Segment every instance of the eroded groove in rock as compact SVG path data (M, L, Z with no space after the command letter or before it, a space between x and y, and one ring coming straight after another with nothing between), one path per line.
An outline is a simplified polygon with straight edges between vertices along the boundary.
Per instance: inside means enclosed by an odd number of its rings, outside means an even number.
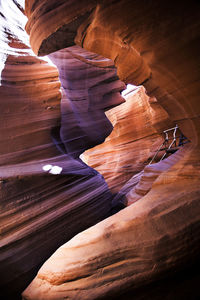
M115 128L103 144L99 145L92 149L90 149L84 153L84 158L87 163L101 173L105 179L113 193L118 192L123 185L133 176L138 173L141 172L148 163L162 142L162 138L160 134L163 130L169 127L173 124L170 120L168 115L155 100L154 103L150 103L151 99L146 94L144 87L140 86L140 87L128 93L124 97L126 102L115 108L107 111L106 115L112 123Z
M120 79L137 85L143 83L150 97L155 97L168 113L170 118L180 126L182 132L191 140L191 144L186 145L183 149L161 163L146 167L137 186L131 190L124 187L131 205L122 211L90 228L76 236L57 250L54 254L43 266L36 277L23 294L24 299L95 299L116 297L130 289L132 298L145 298L143 287L147 284L153 288L153 282L164 278L171 293L169 299L176 299L168 281L179 270L184 274L188 265L195 263L199 260L199 201L200 195L199 132L199 85L200 77L199 66L200 13L198 1L191 0L189 4L184 1L163 1L161 6L160 1L133 0L107 1L90 1L85 0L80 3L73 1L43 1L27 1L26 14L30 18L26 30L30 30L32 47L36 53L43 55L73 44L76 31L76 43L88 50L112 59L117 66ZM85 175L81 187L88 202L88 192L93 195L94 188L89 181L99 179L99 189L102 194L102 186L108 191L104 181L97 175L92 176L91 169L66 154L60 155L56 147L52 148L56 155L40 156L40 160L27 159L25 164L16 161L6 168L8 176L5 172L5 166L1 170L7 179L6 188L2 190L8 203L4 217L10 212L13 218L15 211L23 204L33 203L42 216L47 216L40 222L49 229L47 237L32 230L29 237L35 235L42 243L34 243L35 254L39 246L46 246L44 254L53 249L51 236L61 235L60 228L65 232L61 220L56 230L57 222L53 223L53 235L50 230L49 219L58 214L62 215L63 196L66 192L62 180L69 180L68 184L77 190L78 174ZM18 236L23 238L29 229L24 225L33 221L28 219L30 208L27 215L21 214L17 224L16 233L13 219L4 223L5 234L10 233L5 241L9 246L2 263L4 275L9 268L9 276L16 274L16 269L25 275L30 264L21 264L21 258L32 256L32 240L19 244L25 240L18 240ZM30 182L40 191L34 199L28 193L28 200L24 201L21 193L17 199L15 192L19 185L21 192L20 179L24 189L30 191ZM99 205L103 208L109 201L109 197L99 194L95 188ZM191 300L200 298L198 285L188 293ZM5 281L13 280L8 287L18 285L14 277L5 277ZM62 167L63 175L53 177L45 172L60 172ZM159 290L154 299L168 299ZM50 199L57 202L55 208L49 204ZM14 252L19 254L19 259L11 250L20 247ZM24 177L17 177L20 170ZM141 288L139 295L133 292ZM37 256L41 257L43 251L39 251ZM51 194L46 198L46 189ZM42 181L46 187L40 189ZM194 264L191 272L196 272ZM40 221L38 216L34 224ZM10 200L13 194L15 201ZM33 184L35 176L37 181Z
M146 167L141 177L141 181L127 193L130 206L117 214L81 233L57 250L54 254L43 266L34 280L24 293L24 299L58 299L67 297L71 299L93 299L114 297L128 289L132 290L131 299L135 299L133 290L163 278L167 279L178 270L186 270L187 266L199 260L199 200L200 196L199 185L200 172L199 159L199 112L200 107L198 102L200 74L199 69L199 51L200 27L199 2L190 0L190 5L184 1L164 2L140 0L131 1L126 0L99 3L88 18L80 25L75 39L76 43L88 50L95 52L112 59L118 68L119 79L138 85L143 83L150 97L156 97L157 101L167 112L170 118L180 126L182 133L191 140L191 144L186 146L175 154L159 164ZM198 288L190 291L190 298L195 299L199 296ZM165 295L157 293L155 297L159 299L164 299ZM145 298L142 289L139 296ZM171 300L175 296L171 291Z
M112 61L101 56L87 51L78 46L74 46L55 52L50 55L51 60L55 63L59 71L59 75L63 89L63 96L61 104L61 122L60 137L67 153L76 158L87 149L103 142L108 135L112 132L113 127L109 120L105 115L104 111L109 108L123 103L124 100L119 93L125 88L125 84L118 79L116 73L116 69Z
M76 43L86 49L93 52L98 53L113 60L117 69L118 75L120 79L127 83L133 83L137 85L141 84L151 77L151 70L139 52L135 50L134 44L130 44L128 35L131 34L125 31L129 28L125 26L121 27L124 15L119 12L124 11L124 7L128 6L126 1L119 1L116 5L112 6L112 3L100 4L97 7L94 13L79 26L75 40ZM117 20L117 27L116 29L115 21ZM117 6L119 10L115 10Z
M197 185L187 185L187 190L181 191L182 184L176 184L176 190L172 189L173 185L167 184L164 187L160 185L156 190L152 191L135 204L80 234L75 237L68 243L59 248L54 254L43 266L34 280L24 293L24 299L61 299L67 296L70 299L95 299L99 297L107 299L127 289L137 287L149 283L162 277L167 272L180 269L181 265L189 262L192 263L198 256L199 249L198 245L199 217L197 211L199 207L199 194ZM176 202L173 194L176 193ZM184 224L181 216L184 215ZM167 199L164 197L167 193Z
M70 46L74 45L74 38L76 34L77 29L83 21L85 19L90 15L92 10L97 4L98 0L86 1L88 0L83 0L79 3L76 1L51 0L49 1L44 0L40 1L32 0L26 0L25 12L28 18L28 22L26 26L26 30L30 36L30 43L33 50L37 55L46 55L57 50Z
M21 293L34 277L42 263L61 245L79 232L105 218L110 210L112 196L102 176L79 160L74 159L67 151L60 153L52 139L52 131L60 125L60 102L61 98L60 83L57 69L34 55L28 44L28 40L24 30L24 17L17 6L13 1L1 1L1 50L3 54L1 61L0 111L1 109L0 128L1 145L0 150L0 190L1 212L0 226L1 231L0 268L1 277L0 282L0 293L2 299L19 299Z

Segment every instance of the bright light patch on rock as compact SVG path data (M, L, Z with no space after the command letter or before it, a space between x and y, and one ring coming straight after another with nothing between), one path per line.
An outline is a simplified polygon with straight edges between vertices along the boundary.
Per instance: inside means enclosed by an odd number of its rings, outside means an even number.
M57 166L53 166L49 172L51 174L56 175L61 173L62 171L62 167Z
M45 56L41 58L46 61L47 63L48 61L48 64L56 68L58 68L56 66L48 56Z
M42 167L44 171L49 171L53 166L49 164L47 165L46 165Z
M49 171L50 174L56 175L61 173L62 171L62 167L56 166L52 166L51 164L47 164L49 165L46 165L42 167L44 171Z
M121 95L124 96L126 95L132 91L136 90L138 87L138 86L130 84L127 84L127 85L126 89L122 91Z

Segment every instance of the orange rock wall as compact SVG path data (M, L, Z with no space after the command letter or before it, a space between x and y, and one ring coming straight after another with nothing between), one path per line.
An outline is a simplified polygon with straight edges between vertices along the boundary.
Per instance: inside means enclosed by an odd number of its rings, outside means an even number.
M0 267L2 276L0 289L3 299L16 299L34 276L42 263L62 244L41 268L35 278L23 293L23 299L118 299L149 299L151 294L153 299L181 299L188 296L191 300L200 298L196 275L199 261L199 199L200 195L199 134L199 79L200 12L198 1L192 0L188 3L178 0L165 2L140 0L100 1L85 0L80 2L56 0L26 1L25 12L28 18L26 29L30 36L30 44L36 55L46 55L76 44L87 50L112 60L117 67L119 78L127 83L143 84L149 97L158 101L162 108L157 109L158 116L145 123L145 130L135 125L135 135L140 136L144 132L157 134L169 117L172 123L178 125L191 142L162 162L145 167L143 171L132 176L138 166L131 166L131 174L121 173L123 160L113 155L114 162L121 162L112 170L114 177L107 176L110 186L114 189L128 180L113 200L121 202L120 195L125 195L129 207L80 233L108 215L113 197L101 175L61 149L62 143L57 139L60 123L60 91L57 70L31 54L25 37L22 8L13 1L3 0L1 4L1 44L3 55L1 59L3 63L1 89L2 116L1 121L2 150L0 173L2 217L1 222L2 242ZM70 87L63 86L63 101L69 103ZM124 113L119 107L108 113L111 119ZM131 138L129 126L122 122L127 140ZM113 140L116 129L106 142L106 146L117 145ZM137 123L150 113L141 108ZM127 110L130 99L126 100L125 118L132 117L132 111ZM125 161L132 165L135 161L126 151ZM161 280L165 288L154 289ZM113 98L111 93L110 103L121 104ZM63 82L73 82L68 75ZM146 156L152 150L146 145ZM106 169L107 162L105 158L101 160ZM81 66L81 54L76 65ZM142 101L144 106L150 108L146 101ZM131 154L136 151L134 142ZM113 151L104 149L106 155ZM135 164L139 164L141 157L138 157ZM120 172L120 180L114 175ZM82 93L87 90L88 86L84 86ZM83 81L87 85L87 75ZM112 83L119 80L115 77ZM137 111L137 105L132 109Z
M12 1L2 1L1 6L1 60L0 109L1 109L0 128L1 145L0 150L0 197L1 215L0 226L1 234L0 267L1 278L0 283L0 299L19 299L21 293L34 277L42 263L61 245L79 232L98 222L108 215L111 208L112 196L102 176L77 159L60 150L55 134L60 125L61 119L61 97L60 82L58 78L58 71L55 66L51 66L46 61L35 56L28 44L28 38L24 30L24 22L23 8L19 7Z
M117 193L130 178L144 169L145 165L149 164L149 163L157 150L163 141L162 131L172 125L168 115L157 102L152 103L150 105L150 100L142 86L137 89L129 92L124 97L126 102L117 107L107 111L106 115L112 123L114 127L112 132L103 144L99 145L92 149L87 150L83 155L85 162L103 175L113 193Z
M188 265L199 261L199 199L200 195L199 186L200 175L199 162L199 93L199 48L200 28L199 3L195 1L188 3L178 0L171 2L121 0L108 2L100 1L89 17L84 20L79 27L75 39L76 43L86 49L112 59L117 67L119 78L127 83L143 84L146 89L148 96L156 98L158 102L167 112L171 120L178 125L191 142L178 152L162 162L151 166L146 166L140 177L138 184L135 175L129 180L126 196L128 200L129 207L115 215L80 234L57 250L51 258L44 264L31 284L23 293L24 299L49 299L48 292L51 288L50 298L57 299L67 297L71 299L94 299L101 298L106 299L115 298L129 290L129 298L134 299L136 294L140 299L145 299L145 286L152 284L152 290L158 279L165 278L171 282L174 272L183 272L188 273ZM174 294L169 283L166 295L158 291L154 295L154 299L170 299L181 298L181 286ZM196 299L198 291L190 285L190 298ZM188 286L187 280L182 277L184 287L185 292ZM193 264L192 278L196 271ZM56 45L55 50L59 49L61 45ZM126 191L125 186L121 190ZM140 287L140 293L136 293Z

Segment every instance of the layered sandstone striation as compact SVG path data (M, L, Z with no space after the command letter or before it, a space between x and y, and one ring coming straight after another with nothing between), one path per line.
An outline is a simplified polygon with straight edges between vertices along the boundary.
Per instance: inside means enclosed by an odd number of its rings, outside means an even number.
M2 27L4 46L9 68L3 67L4 77L1 86L8 85L9 89L2 88L4 128L3 132L1 177L3 242L1 250L2 296L7 299L11 295L14 300L35 275L40 265L58 248L56 252L45 262L30 285L23 291L23 299L29 300L52 299L166 299L196 299L200 297L198 288L199 238L200 159L199 143L200 129L199 82L200 78L199 65L200 26L199 3L193 0L188 4L183 1L164 2L140 0L100 1L48 1L37 1L26 1L25 13L29 17L26 29L30 36L31 47L37 55L45 55L50 53L58 68L62 90L60 95L57 70L35 57L26 49L22 59L15 47L26 44L23 40L18 42L19 32L11 31L18 27L18 20L3 15L3 22L14 24L9 29L9 42L5 36L6 25ZM116 126L104 145L99 146L103 155L101 170L114 166L112 177L105 171L109 184L115 191L117 186L122 187L114 199L114 205L121 201L121 196L125 197L128 207L82 232L86 228L106 217L111 207L112 196L102 176L82 162L78 157L85 149L103 141L112 129L112 125L105 117L104 110L123 101L119 94L123 84L118 80L113 64L109 59L113 59L120 80L144 87L125 97L127 101L106 114ZM150 136L157 138L166 125L177 124L190 142L168 158L156 164L148 165L139 173L154 148L154 138L150 145ZM134 132L144 143L146 135L148 142L136 159L132 157L138 146L134 138ZM17 120L17 127L14 116L28 107L30 113ZM100 168L98 162L94 162L96 148L91 150L87 158L93 160L92 165ZM131 164L131 173L121 171L123 162ZM116 156L111 147L118 147L118 141L122 147ZM30 124L35 123L34 114L37 110L36 133ZM52 102L52 108L48 109L41 99ZM13 78L17 83L16 88L10 88ZM123 143L124 135L130 146L126 148ZM9 9L18 12L13 1ZM85 52L78 47L66 48L75 44L84 48ZM14 48L10 51L9 43L11 37ZM131 120L132 127L120 118ZM16 114L11 115L12 107L16 107ZM30 61L28 71L24 62ZM38 139L30 139L34 132ZM37 86L42 87L38 95ZM7 127L10 138L6 138ZM40 83L40 70L43 75ZM119 159L120 154L127 157ZM45 123L45 115L49 122ZM145 88L148 96L143 93ZM93 69L95 74L90 76ZM20 31L24 33L22 25ZM61 97L61 110L59 103Z
M79 234L70 241L58 249L50 259L44 264L31 284L23 294L24 299L58 299L67 297L71 299L93 299L117 297L121 293L130 290L129 297L145 299L146 284L153 288L158 280L166 279L164 284L168 287L166 295L162 294L162 290L157 289L153 295L154 299L181 299L187 295L186 290L190 288L190 298L198 297L198 291L186 281L188 265L193 266L189 282L195 275L195 268L192 264L199 261L199 183L200 179L199 152L199 82L200 76L199 67L199 37L200 27L199 4L195 1L191 1L189 6L184 1L167 2L163 3L148 1L134 1L123 0L99 3L88 18L84 20L77 30L75 42L90 51L98 53L113 60L117 66L119 78L127 83L138 84L143 84L149 96L157 99L158 103L165 109L173 122L178 125L191 142L176 153L160 163L147 166L139 176L140 182L136 184L137 180L135 174L121 190L127 197L129 206L122 211ZM181 277L183 285L177 284L178 288L172 291L172 281L177 282L177 277L172 274L181 270L185 274ZM108 150L102 145L102 148L108 156ZM123 109L118 113L115 108L116 115L123 114ZM106 167L106 158L101 158ZM99 153L95 148L91 154ZM111 118L114 113L110 112Z
M88 0L83 0L79 3L74 0L70 1L60 0L52 0L48 1L44 0L40 1L34 0L25 0L26 7L25 12L28 18L28 21L26 25L26 30L30 36L30 42L31 46L35 53L39 55L43 55L48 54L57 50L74 45L74 39L76 35L77 30L81 23L88 17L99 1L98 0L86 1Z
M126 92L124 96L125 102L119 106L107 111L106 114L108 118L112 123L114 127L113 131L106 139L104 143L86 151L83 156L86 163L101 173L104 177L110 188L113 193L117 193L130 178L143 170L145 166L149 163L162 142L163 142L163 138L161 134L163 130L173 125L168 115L157 102L156 100L152 101L146 93L144 87L140 86L139 88L134 87Z
M75 153L80 153L80 143L73 144L73 151L71 151L71 140L77 141L80 137L81 126L79 121L81 116L76 109L66 111L66 107L77 106L66 98L60 89L60 82L58 78L58 70L44 60L36 57L28 45L28 40L24 30L24 22L26 22L22 13L23 9L14 2L3 1L1 8L1 24L2 52L4 51L2 58L1 83L0 90L1 103L0 134L1 138L0 159L1 239L0 259L1 287L0 292L2 299L19 299L21 293L34 277L42 263L61 245L79 232L103 219L108 215L111 208L112 196L102 176L82 162ZM113 105L112 93L122 89L124 84L119 82L115 76L116 70L111 61L100 57L90 55L90 78L96 77L94 91L103 91L101 81L114 76L104 93L99 93L99 104L107 92L107 105ZM81 86L86 93L90 87L86 86L88 75L87 61L82 61L84 54L80 52L79 58L71 57L76 67L70 71L76 78L76 70L82 68L82 75L85 79ZM98 131L102 130L101 142L111 132L112 126L104 114L103 108L99 106L99 119L89 126L100 125ZM91 134L86 127L84 138L82 135L81 143L87 140L81 152L99 142L97 137L90 138ZM90 105L86 107L84 99L78 99L84 102L84 115L86 119L91 106L95 112L95 100L94 96L89 99ZM63 137L70 136L70 141L63 140L64 146L60 140L59 128L62 122ZM105 123L108 124L109 131L104 132ZM79 126L79 131L75 134L74 129ZM101 125L102 118L105 122ZM120 97L120 103L124 100ZM87 123L87 119L83 122Z
M63 97L61 103L61 114L60 137L66 152L74 158L78 158L85 150L103 142L108 135L112 132L113 127L109 120L105 114L105 110L125 102L120 93L125 87L125 84L119 80L116 73L116 69L112 61L94 53L88 52L78 46L73 46L53 53L49 56L59 70L59 76L63 90Z
M199 200L198 187L194 181L193 185L186 185L187 190L182 191L182 183L176 184L176 189L172 189L173 185L167 184L158 186L147 195L135 203L112 217L81 233L57 250L54 254L42 267L34 280L24 293L24 299L64 299L67 295L68 299L107 299L118 296L124 291L140 287L162 278L174 271L182 270L182 267L186 262L192 264L198 256L199 249L198 244L199 218L197 209ZM142 290L139 296L146 296ZM135 299L132 291L132 297L127 299ZM166 199L163 194L168 195ZM176 193L176 200L173 198ZM181 217L184 216L184 223ZM167 277L165 283L167 287Z

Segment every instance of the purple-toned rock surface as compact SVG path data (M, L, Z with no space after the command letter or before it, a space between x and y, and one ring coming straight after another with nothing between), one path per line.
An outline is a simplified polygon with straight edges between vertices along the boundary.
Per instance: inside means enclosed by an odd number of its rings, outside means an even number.
M29 300L72 299L78 300L109 299L155 300L188 299L194 300L199 299L200 225L200 167L199 163L200 111L199 99L200 89L199 53L200 49L200 4L197 0L185 1L177 0L173 1L129 0L110 1L98 0L27 0L25 10L28 21L23 17L23 0L2 0L0 6L0 31L1 75L0 98L1 113L0 122L0 192L1 208L0 291L2 299L17 300L24 288L23 299ZM150 138L145 144L145 133L153 133L159 138L162 131L172 124L178 124L180 129L190 142L174 154L161 162L146 166L143 171L135 165L135 161L144 163L143 158L153 149ZM103 164L102 169L107 166L114 175L108 179L120 190L114 199L101 175L81 161L79 155L88 148L95 146L107 138L110 142L108 149L102 151L101 163L97 158L91 166ZM119 93L124 85L119 79L127 83L144 86L148 96L138 97L137 106L130 101L124 102ZM120 202L121 195L126 197L128 206L120 212L108 218L112 201ZM140 173L124 178L123 162L130 162L132 171L137 169ZM32 49L36 55L51 55L58 69L32 53ZM113 155L112 145L120 148L119 154ZM111 123L104 114L106 109L111 109L107 114L111 116ZM31 51L25 31L26 20L26 30L30 37ZM163 108L154 110L156 103ZM116 126L112 132L112 125L116 120ZM137 158L129 157L136 152ZM112 110L112 106L122 104ZM118 79L114 64L117 68Z
M65 90L60 91L60 83L56 67L50 65L44 60L37 58L29 47L27 39L23 26L23 15L13 1L3 1L1 7L2 14L1 19L2 23L1 30L2 37L1 50L5 51L2 61L0 95L1 99L0 106L1 111L0 126L1 145L0 150L0 172L1 238L0 261L1 284L0 292L2 299L17 299L36 274L41 265L58 247L79 232L103 219L108 215L111 208L112 196L102 176L82 162L79 158L79 154L93 145L103 141L112 130L112 126L104 113L105 106L120 104L123 100L120 96L118 101L113 100L113 94L123 89L124 84L115 78L116 70L111 61L90 53L78 47L67 49L65 60L67 65L61 73L63 84ZM70 98L66 98L66 91L69 95L70 86L75 91ZM80 98L81 91L85 95L91 95L86 99ZM61 124L61 132L62 144L59 139L59 130ZM72 62L69 79L67 71ZM112 80L107 86L104 80ZM66 80L62 78L66 74Z
M189 3L177 0L172 3L168 1L120 0L121 1L99 1L88 17L83 19L76 28L77 32L74 42L85 49L114 60L119 78L127 83L138 85L142 83L151 99L155 99L167 111L170 120L168 129L173 121L191 142L162 162L148 166L137 176L130 179L120 192L127 197L129 206L122 211L90 228L76 236L57 250L42 267L33 281L23 293L24 299L86 299L121 299L135 299L196 299L200 298L198 284L199 276L196 275L199 268L199 228L200 169L199 164L200 108L199 104L200 84L199 60L200 30L200 7L198 1L193 0ZM43 55L67 47L61 41L59 30L63 30L62 15L53 1L42 1L45 14L38 14L38 11L33 9L29 17L31 21L31 43L36 54L42 47ZM65 5L71 3L71 10L63 9L67 26L70 32L69 20L73 19L74 10L77 9L77 20L79 20L82 4L78 7L74 1L66 1ZM45 15L50 15L47 4L51 3L51 13L55 15L53 21L49 21L50 28L54 22L54 29L47 32ZM49 39L49 45L45 50L37 34L43 30ZM130 152L126 150L127 159L121 158L120 162L129 160ZM113 159L111 148L104 152ZM85 8L94 5L94 1L88 1ZM138 116L138 123L142 124L142 116ZM141 132L133 126L133 131ZM127 142L132 144L133 138ZM103 158L105 166L108 162ZM98 159L95 165L100 165ZM60 9L63 2L59 2ZM52 37L56 42L51 42ZM134 147L130 151L135 152Z
M103 142L108 135L112 132L113 126L103 111L125 102L119 93L125 88L125 84L118 80L116 73L116 69L112 61L101 56L87 51L78 46L74 46L56 52L51 54L50 57L59 70L59 76L63 89L63 95L61 103L61 121L60 138L65 147L65 151L73 157L78 158L85 150Z

